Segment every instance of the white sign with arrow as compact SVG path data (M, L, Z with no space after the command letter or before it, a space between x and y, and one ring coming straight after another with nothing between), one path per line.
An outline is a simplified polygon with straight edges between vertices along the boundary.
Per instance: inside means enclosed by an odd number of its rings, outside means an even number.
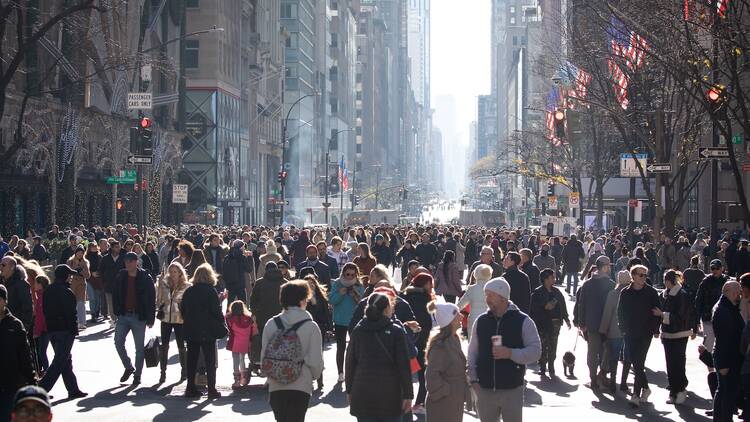
M654 163L647 166L647 171L650 173L671 173L672 171L672 167L671 163Z
M729 157L729 150L725 147L700 147L699 150L699 155L701 159L721 159Z

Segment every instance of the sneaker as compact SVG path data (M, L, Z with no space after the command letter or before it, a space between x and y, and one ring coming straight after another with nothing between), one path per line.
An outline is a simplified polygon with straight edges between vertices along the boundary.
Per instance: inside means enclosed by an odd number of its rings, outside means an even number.
M338 376L338 383L343 383L345 381L345 377L343 373L340 373Z
M648 400L648 398L651 394L651 390L649 389L643 389L641 393L640 400L642 402L647 402Z
M684 404L685 403L687 399L687 395L686 391L682 391L677 393L674 403L680 405Z
M123 374L120 379L121 384L122 383L126 382L129 378L134 372L134 369L132 368L128 368L126 369L125 369Z
M422 405L416 404L418 405L414 405L411 410L413 414L418 415L424 415L426 414L426 410L423 405Z

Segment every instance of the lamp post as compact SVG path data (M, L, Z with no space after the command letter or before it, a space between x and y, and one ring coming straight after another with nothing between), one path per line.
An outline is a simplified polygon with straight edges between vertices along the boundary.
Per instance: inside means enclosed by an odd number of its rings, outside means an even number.
M283 224L283 219L285 207L286 162L287 142L287 124L290 115L295 106L299 104L303 99L319 95L316 91L312 93L304 95L298 99L290 106L288 110L282 126L282 155L281 163L282 167L280 171L280 174L284 173L284 177L280 177L280 190L281 200L279 221L279 225Z
M329 165L331 145L335 142L337 142L337 137L340 133L352 131L353 129L349 128L336 131L332 134L327 146L326 154L325 159L325 178L324 201L323 205L325 214L325 224L329 224L329 208L331 205L329 202ZM339 186L339 191L341 199L341 207L343 210L343 190L342 186Z

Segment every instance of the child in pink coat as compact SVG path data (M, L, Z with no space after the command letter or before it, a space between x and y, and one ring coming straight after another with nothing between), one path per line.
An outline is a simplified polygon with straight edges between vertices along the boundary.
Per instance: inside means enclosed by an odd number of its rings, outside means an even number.
M234 382L231 388L236 389L248 385L250 381L250 373L246 366L245 360L251 348L251 343L252 337L258 333L257 327L251 316L250 312L243 301L237 300L230 304L226 318L229 332L229 339L226 348L232 352L234 378Z

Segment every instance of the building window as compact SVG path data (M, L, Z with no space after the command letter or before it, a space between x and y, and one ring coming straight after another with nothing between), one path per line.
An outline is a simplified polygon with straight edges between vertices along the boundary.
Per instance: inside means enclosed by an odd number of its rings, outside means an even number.
M199 40L185 40L185 68L199 68Z
M297 18L297 5L295 4L283 4L281 7L281 18L292 19Z
M515 12L515 6L510 6L509 11L509 13L514 14Z
M332 66L329 71L329 77L330 81L334 82L338 80L338 70L337 66Z
M337 48L338 46L338 40L337 33L333 32L335 33L331 33L331 47L333 48Z
M516 21L515 17L510 17L509 22L511 25L515 25Z
M331 111L331 113L338 113L338 103L337 99L333 98L335 99L331 99L330 105Z
M361 126L357 126L356 129L356 135L362 135L362 128Z
M338 10L338 1L336 0L332 0L331 3L331 10Z
M361 83L362 81L362 73L358 72L357 72L355 76L355 83Z
M517 36L513 36L513 45L516 46L517 44Z
M199 0L186 0L185 2L186 8L199 8Z
M356 94L356 100L362 100L362 91L357 91Z

